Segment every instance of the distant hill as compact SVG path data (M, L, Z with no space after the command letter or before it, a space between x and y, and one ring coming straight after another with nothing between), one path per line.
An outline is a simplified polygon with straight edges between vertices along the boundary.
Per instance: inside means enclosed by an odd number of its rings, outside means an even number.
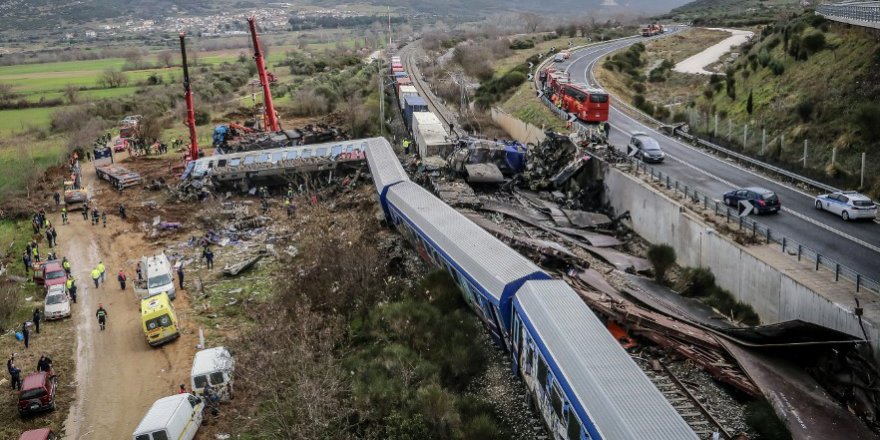
M279 0L78 0L70 1L48 0L0 0L0 31L31 33L36 30L50 30L57 32L93 22L128 18L160 20L171 15L183 13L190 16L236 10L246 10L272 3L278 4ZM675 7L683 5L687 0L547 0L540 2L528 0L362 0L355 2L340 0L287 0L286 3L330 7L357 4L376 6L388 6L394 9L407 9L423 13L433 13L448 15L486 14L503 11L532 11L540 13L557 14L586 15L593 11L601 11L605 13L652 14L664 13Z
M697 25L747 26L774 22L783 14L802 11L801 0L697 0L673 9L661 17L678 21L692 22Z

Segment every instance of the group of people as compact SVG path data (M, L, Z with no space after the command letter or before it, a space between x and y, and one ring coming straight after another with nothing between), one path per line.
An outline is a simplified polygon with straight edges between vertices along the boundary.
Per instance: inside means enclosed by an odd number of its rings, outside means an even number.
M20 390L22 385L21 370L14 364L18 353L12 353L10 357L7 361L7 369L11 379L11 388L16 391ZM45 372L54 377L53 366L53 362L51 358L45 354L42 354L37 363L36 372Z

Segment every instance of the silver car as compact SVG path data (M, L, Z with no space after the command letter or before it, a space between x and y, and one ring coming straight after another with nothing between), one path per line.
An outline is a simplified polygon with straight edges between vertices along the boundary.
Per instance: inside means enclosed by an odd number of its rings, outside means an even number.
M820 210L828 211L840 216L844 221L860 219L875 219L877 215L877 206L870 198L855 191L841 191L817 196L815 200L815 207Z
M60 284L61 285L51 285L48 289L44 305L44 319L49 320L53 320L65 318L71 316L71 311L70 298L64 285Z

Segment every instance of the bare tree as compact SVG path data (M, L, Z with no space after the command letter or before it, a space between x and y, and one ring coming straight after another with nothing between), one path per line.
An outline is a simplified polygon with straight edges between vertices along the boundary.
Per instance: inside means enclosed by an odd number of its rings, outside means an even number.
M174 64L174 55L172 51L166 50L167 51L162 51L158 53L157 58L157 65L163 67L172 67Z
M124 53L124 58L126 61L125 66L129 69L140 69L145 67L144 58L144 54L142 50L137 48L133 48L128 50Z
M525 24L528 31L534 33L537 29L544 21L543 17L539 16L540 15L533 13L529 12L520 14L520 18Z
M109 69L104 71L98 80L99 84L106 88L116 88L124 86L128 84L128 79L127 75L120 71L119 71Z
M75 104L79 101L80 93L79 88L71 84L67 84L63 92L64 97L66 98L69 104Z
M17 97L17 94L14 92L12 84L4 83L0 83L0 101L9 101Z

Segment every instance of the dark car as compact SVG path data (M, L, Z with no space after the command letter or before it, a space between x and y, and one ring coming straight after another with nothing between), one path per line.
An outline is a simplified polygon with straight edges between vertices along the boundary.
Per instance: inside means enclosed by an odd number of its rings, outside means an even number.
M659 144L656 140L644 133L637 132L633 134L630 142L627 147L627 154L635 157L645 162L660 163L665 159L665 154L660 148Z
M781 209L781 203L778 196L774 192L764 188L756 187L748 187L731 191L724 194L724 203L729 206L740 206L740 201L748 201L753 207L754 211L759 214L776 213Z
M24 379L19 394L18 405L18 409L21 415L29 414L44 411L50 411L55 409L56 379L47 372L39 372L28 374Z

